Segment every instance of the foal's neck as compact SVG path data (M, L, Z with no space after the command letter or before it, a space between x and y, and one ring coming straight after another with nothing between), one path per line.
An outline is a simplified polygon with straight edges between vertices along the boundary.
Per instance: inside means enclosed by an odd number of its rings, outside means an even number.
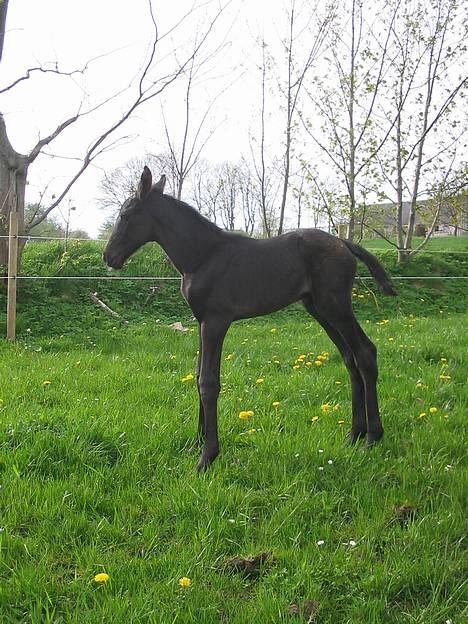
M178 271L182 274L193 273L210 255L215 247L219 244L223 231L205 218L193 208L187 204L168 196L164 196L153 213L155 224L155 239L162 247Z

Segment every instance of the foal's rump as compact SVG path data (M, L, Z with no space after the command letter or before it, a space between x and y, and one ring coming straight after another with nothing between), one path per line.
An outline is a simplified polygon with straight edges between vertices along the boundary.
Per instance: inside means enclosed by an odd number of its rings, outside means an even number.
M388 295L397 295L390 278L377 258L361 246L345 240L340 239L325 232L314 229L297 230L297 235L301 241L300 248L309 267L310 276L315 287L326 284L328 290L332 289L337 290L341 289L347 294L351 289L356 270L356 257L367 266L369 271L383 292Z

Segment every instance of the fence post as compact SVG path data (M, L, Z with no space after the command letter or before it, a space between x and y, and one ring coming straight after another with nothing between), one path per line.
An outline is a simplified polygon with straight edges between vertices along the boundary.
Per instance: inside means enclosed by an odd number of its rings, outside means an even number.
M8 274L7 297L7 339L11 340L15 340L16 330L16 299L17 277L18 245L18 212L10 212L9 231L9 237L8 241L9 245L8 262Z
M347 229L348 227L346 223L339 223L338 226L338 237L341 239L346 239L347 237Z

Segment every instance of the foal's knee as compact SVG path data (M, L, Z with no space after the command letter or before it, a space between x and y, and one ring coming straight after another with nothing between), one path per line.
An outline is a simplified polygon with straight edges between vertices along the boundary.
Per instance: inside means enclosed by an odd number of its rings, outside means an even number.
M218 379L214 378L199 378L199 388L200 398L204 401L216 400L218 398L220 391L220 384Z
M357 355L357 364L359 369L366 379L370 379L376 381L378 376L377 355L377 350L375 345L369 340L362 347Z

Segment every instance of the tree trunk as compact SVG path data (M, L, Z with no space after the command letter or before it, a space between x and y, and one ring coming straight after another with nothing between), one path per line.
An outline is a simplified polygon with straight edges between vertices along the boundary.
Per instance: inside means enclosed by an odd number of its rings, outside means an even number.
M18 211L19 235L24 234L24 215L25 189L27 177L28 163L27 157L16 152L13 148L8 138L3 117L0 113L0 237L0 265L2 274L5 275L8 262L8 238L9 224L10 212ZM18 246L20 256L24 243Z

